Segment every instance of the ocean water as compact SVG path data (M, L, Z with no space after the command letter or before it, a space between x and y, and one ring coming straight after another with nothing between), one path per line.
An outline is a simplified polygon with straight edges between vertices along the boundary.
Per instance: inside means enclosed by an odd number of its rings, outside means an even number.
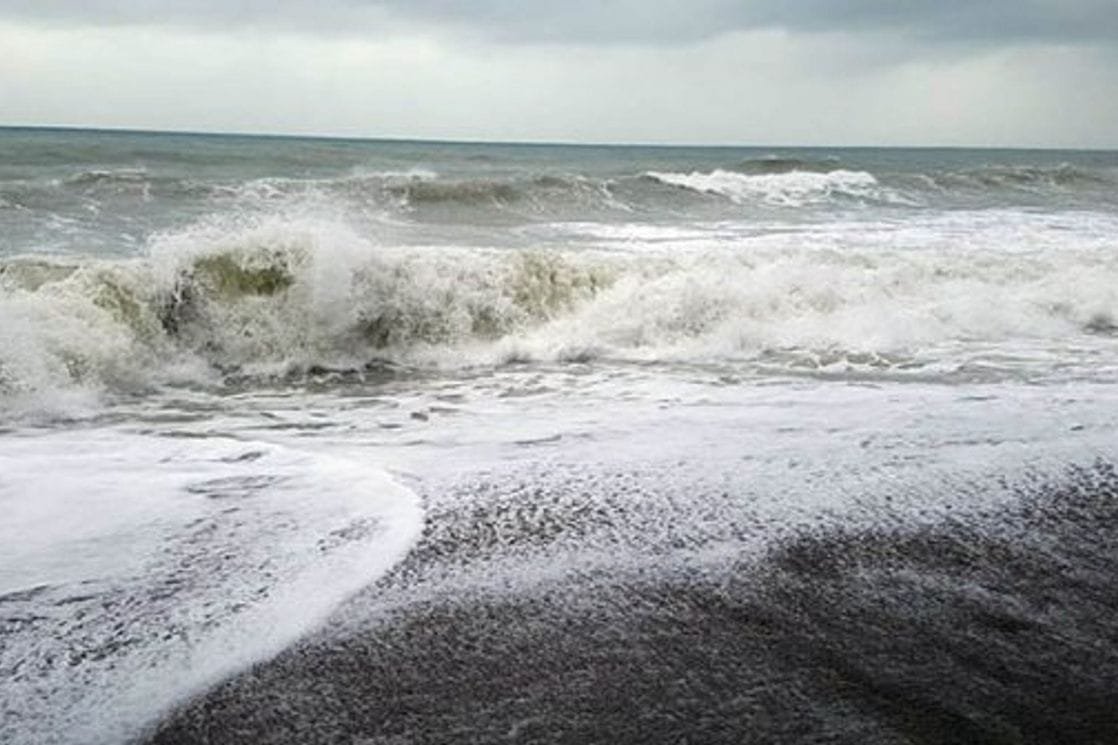
M1110 705L1118 691L1118 474L1118 152L991 150L628 147L437 143L0 128L0 741L16 743L219 742L1115 742L1118 726Z

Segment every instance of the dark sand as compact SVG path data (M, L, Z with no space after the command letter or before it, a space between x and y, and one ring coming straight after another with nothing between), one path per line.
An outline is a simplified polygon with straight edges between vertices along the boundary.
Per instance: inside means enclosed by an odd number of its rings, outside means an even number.
M443 590L409 595L400 588L421 584L440 564L482 555L492 542L485 513L433 513L426 538L396 572L359 600L395 597L394 605L354 622L354 612L272 660L236 676L171 715L150 738L151 743L910 743L1118 743L1118 473L1098 463L1028 487L1009 507L940 520L931 526L895 529L822 528L780 540L761 557L741 555L698 567L672 560L670 546L649 552L644 572L625 562L493 592ZM538 521L522 556L528 562L564 531L549 520ZM485 561L473 559L475 572L485 572Z

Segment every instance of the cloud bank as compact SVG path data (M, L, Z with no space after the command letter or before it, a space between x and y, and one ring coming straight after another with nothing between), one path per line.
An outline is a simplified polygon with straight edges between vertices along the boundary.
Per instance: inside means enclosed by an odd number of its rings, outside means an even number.
M958 0L887 2L880 0L709 0L518 2L511 0L242 0L238 2L115 0L0 0L0 124L37 124L432 138L736 144L980 145L1118 147L1118 6L1112 1Z

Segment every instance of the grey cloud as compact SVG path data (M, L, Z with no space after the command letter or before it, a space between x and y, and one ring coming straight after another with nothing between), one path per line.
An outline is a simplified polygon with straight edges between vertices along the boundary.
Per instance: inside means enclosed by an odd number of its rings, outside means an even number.
M65 25L113 26L124 24L183 25L202 27L235 24L286 25L292 22L298 23L316 17L335 19L350 2L331 0L317 3L306 0L241 0L230 2L219 0L164 0L158 3L147 0L0 0L0 19L34 20Z
M995 44L1036 41L1070 43L1118 41L1118 4L1113 0L815 0L613 0L389 0L169 0L157 3L146 0L0 0L0 17L99 25L134 23L212 27L283 27L315 32L382 34L403 26L453 30L505 42L648 43L686 42L747 29L776 28L794 32L891 32L925 41Z
M958 39L1074 41L1094 41L1118 38L1118 5L1112 0L922 0L915 2L879 0L803 0L795 3L766 2L767 20L778 25L811 30L895 28L926 38Z
M576 41L686 41L732 31L762 28L817 32L867 32L894 31L929 40L990 41L1051 41L1070 42L1118 39L1118 4L1113 0L664 0L652 3L639 0L574 0L534 3L511 0L475 0L471 3L448 0L388 0L380 4L434 21L448 20L488 31L492 35L508 39Z

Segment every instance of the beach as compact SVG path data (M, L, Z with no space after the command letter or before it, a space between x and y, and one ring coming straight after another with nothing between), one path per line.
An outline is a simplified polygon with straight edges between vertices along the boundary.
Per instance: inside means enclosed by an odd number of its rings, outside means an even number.
M12 743L797 742L1111 742L1118 737L1115 591L1118 398L1118 157L1113 152L886 148L697 148L451 143L0 128L9 157L0 169L0 562L0 739Z

